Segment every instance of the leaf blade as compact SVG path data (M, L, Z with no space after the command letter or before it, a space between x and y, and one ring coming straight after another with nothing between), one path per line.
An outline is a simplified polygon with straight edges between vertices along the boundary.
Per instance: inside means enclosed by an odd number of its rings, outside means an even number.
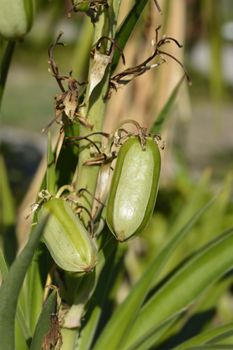
M159 273L168 258L172 253L182 239L188 234L190 229L204 212L206 211L213 202L213 200L209 202L191 218L185 226L179 231L177 233L154 260L148 268L146 272L132 290L128 297L125 300L118 308L112 318L109 322L95 345L94 350L100 350L106 348L111 341L112 350L118 349L124 339L124 337L130 329L131 325L141 306L155 279L155 274L157 279L159 274Z
M56 308L57 300L57 291L55 290L54 289L47 299L44 305L38 321L35 330L30 348L30 350L37 350L42 348L43 341L45 336L49 331L50 327L50 320L51 314L55 312Z
M123 50L132 32L146 5L148 1L149 0L141 0L139 1L135 1L135 4L129 12L116 34L116 38L115 39L118 47L122 50ZM118 63L120 58L120 54L119 50L116 50L114 54L111 70L114 71Z
M172 315L180 310L188 307L203 291L232 267L233 263L232 245L233 243L233 228L231 228L218 238L215 240L187 263L185 264L183 268L179 271L149 300L141 310L128 336L128 342L125 348L136 341L144 332L148 332L151 326L158 325ZM154 312L159 309L159 313Z
M212 329L197 335L177 346L172 349L175 350L184 350L190 347L203 345L209 342L214 341L214 342L219 341L232 335L233 333L233 322L229 324L218 327L216 327Z
M22 252L17 258L13 264L5 280L0 289L0 319L1 339L0 350L8 350L14 349L15 345L14 332L15 317L18 298L23 281L28 267L32 259L34 252L36 248L39 243L47 218L44 218L41 222L36 228L34 232L31 235L28 242Z
M7 172L3 157L0 155L0 215L0 223L2 230L0 237L2 239L5 258L8 264L11 264L15 258L17 249L17 242L15 228L15 219L16 217L13 198L9 184Z
M178 94L180 88L186 76L187 75L183 75L175 86L167 100L163 107L154 123L150 129L150 132L153 134L159 133L161 130L163 123L168 119L170 111L173 105Z

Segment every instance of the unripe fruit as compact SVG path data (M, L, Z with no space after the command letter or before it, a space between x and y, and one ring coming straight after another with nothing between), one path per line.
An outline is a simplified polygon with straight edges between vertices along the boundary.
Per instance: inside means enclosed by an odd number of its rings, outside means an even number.
M4 38L13 40L22 38L30 29L32 25L33 19L33 14L34 0L0 0L0 36L4 37Z
M54 198L43 204L41 210L42 214L50 214L43 236L43 240L57 265L64 270L72 272L80 272L89 271L93 269L97 262L97 249L93 239L90 236L78 217L72 210L68 203L61 199Z
M107 205L106 217L108 226L112 232L119 241L124 241L143 230L147 224L153 212L154 207L158 190L161 162L159 147L155 141L147 137L145 148L142 147L138 137L132 136L122 146L119 152L111 184L110 192Z

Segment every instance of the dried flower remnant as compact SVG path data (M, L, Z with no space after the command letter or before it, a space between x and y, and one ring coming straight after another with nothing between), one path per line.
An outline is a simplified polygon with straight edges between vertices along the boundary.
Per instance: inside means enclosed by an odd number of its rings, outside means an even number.
M64 46L64 44L59 41L63 33L60 33L56 40L54 44L50 46L48 53L49 55L49 60L48 62L50 66L49 71L57 81L59 87L62 92L60 95L55 95L55 117L47 126L43 131L47 131L47 129L53 124L54 120L63 126L64 124L64 114L66 117L66 121L74 122L77 121L83 125L91 129L92 125L88 121L87 119L80 114L80 109L81 105L79 102L79 86L86 84L85 82L83 83L78 82L72 75L72 71L71 70L68 76L59 74L59 69L55 61L54 56L54 49L58 46ZM63 82L68 86L65 89Z
M95 88L102 80L105 74L107 67L111 64L116 47L119 51L122 59L123 64L125 64L125 59L124 55L122 51L117 44L116 41L108 37L104 36L102 36L97 42L94 46L91 51L91 55L93 59L93 63L91 68L90 77L90 84L88 95L90 97L92 93ZM106 47L108 43L110 41L110 45L109 49Z
M98 21L99 16L101 12L108 8L108 1L106 0L87 0L79 1L73 0L73 5L72 10L75 12L84 12L90 17L92 22L94 23Z
M49 332L45 335L42 346L42 350L51 350L53 349L60 350L63 343L62 340L62 336L61 334L59 321L58 314L56 313L52 313L50 316L50 328Z
M156 34L154 42L152 43L153 47L153 52L151 56L150 56L140 64L133 67L128 68L112 77L110 81L110 85L107 98L111 96L111 91L112 89L116 90L120 87L126 85L130 82L135 78L154 68L155 68L166 62L164 56L168 56L174 60L183 68L188 81L190 82L190 79L184 68L184 66L181 61L180 61L175 57L169 53L165 51L161 50L161 47L166 44L173 42L180 48L183 46L174 38L169 36L164 36L159 40L159 32L160 26L155 29ZM150 62L157 58L157 62L150 64Z

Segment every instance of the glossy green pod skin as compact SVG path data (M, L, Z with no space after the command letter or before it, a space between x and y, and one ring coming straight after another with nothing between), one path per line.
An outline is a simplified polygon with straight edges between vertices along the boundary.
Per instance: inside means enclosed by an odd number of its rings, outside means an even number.
M42 205L41 214L50 214L43 236L43 240L56 264L65 271L76 272L86 272L93 269L97 262L97 249L95 244L78 217L72 210L68 203L61 199L54 198Z
M3 38L14 40L23 38L30 29L32 25L34 13L34 0L0 0L0 36L5 37Z
M147 138L145 148L143 150L138 137L130 137L122 146L118 154L115 168L111 184L110 192L107 205L106 217L107 223L111 231L119 241L124 241L136 234L140 233L146 226L153 212L156 200L158 189L161 164L161 160L159 148L156 142L150 138Z

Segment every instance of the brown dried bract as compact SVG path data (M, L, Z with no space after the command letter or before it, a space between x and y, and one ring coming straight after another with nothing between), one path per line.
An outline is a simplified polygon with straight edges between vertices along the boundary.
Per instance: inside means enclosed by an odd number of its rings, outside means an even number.
M42 350L57 350L61 349L62 343L62 337L61 335L59 321L57 313L53 313L50 317L50 329L48 333L46 335L43 341L42 348Z

